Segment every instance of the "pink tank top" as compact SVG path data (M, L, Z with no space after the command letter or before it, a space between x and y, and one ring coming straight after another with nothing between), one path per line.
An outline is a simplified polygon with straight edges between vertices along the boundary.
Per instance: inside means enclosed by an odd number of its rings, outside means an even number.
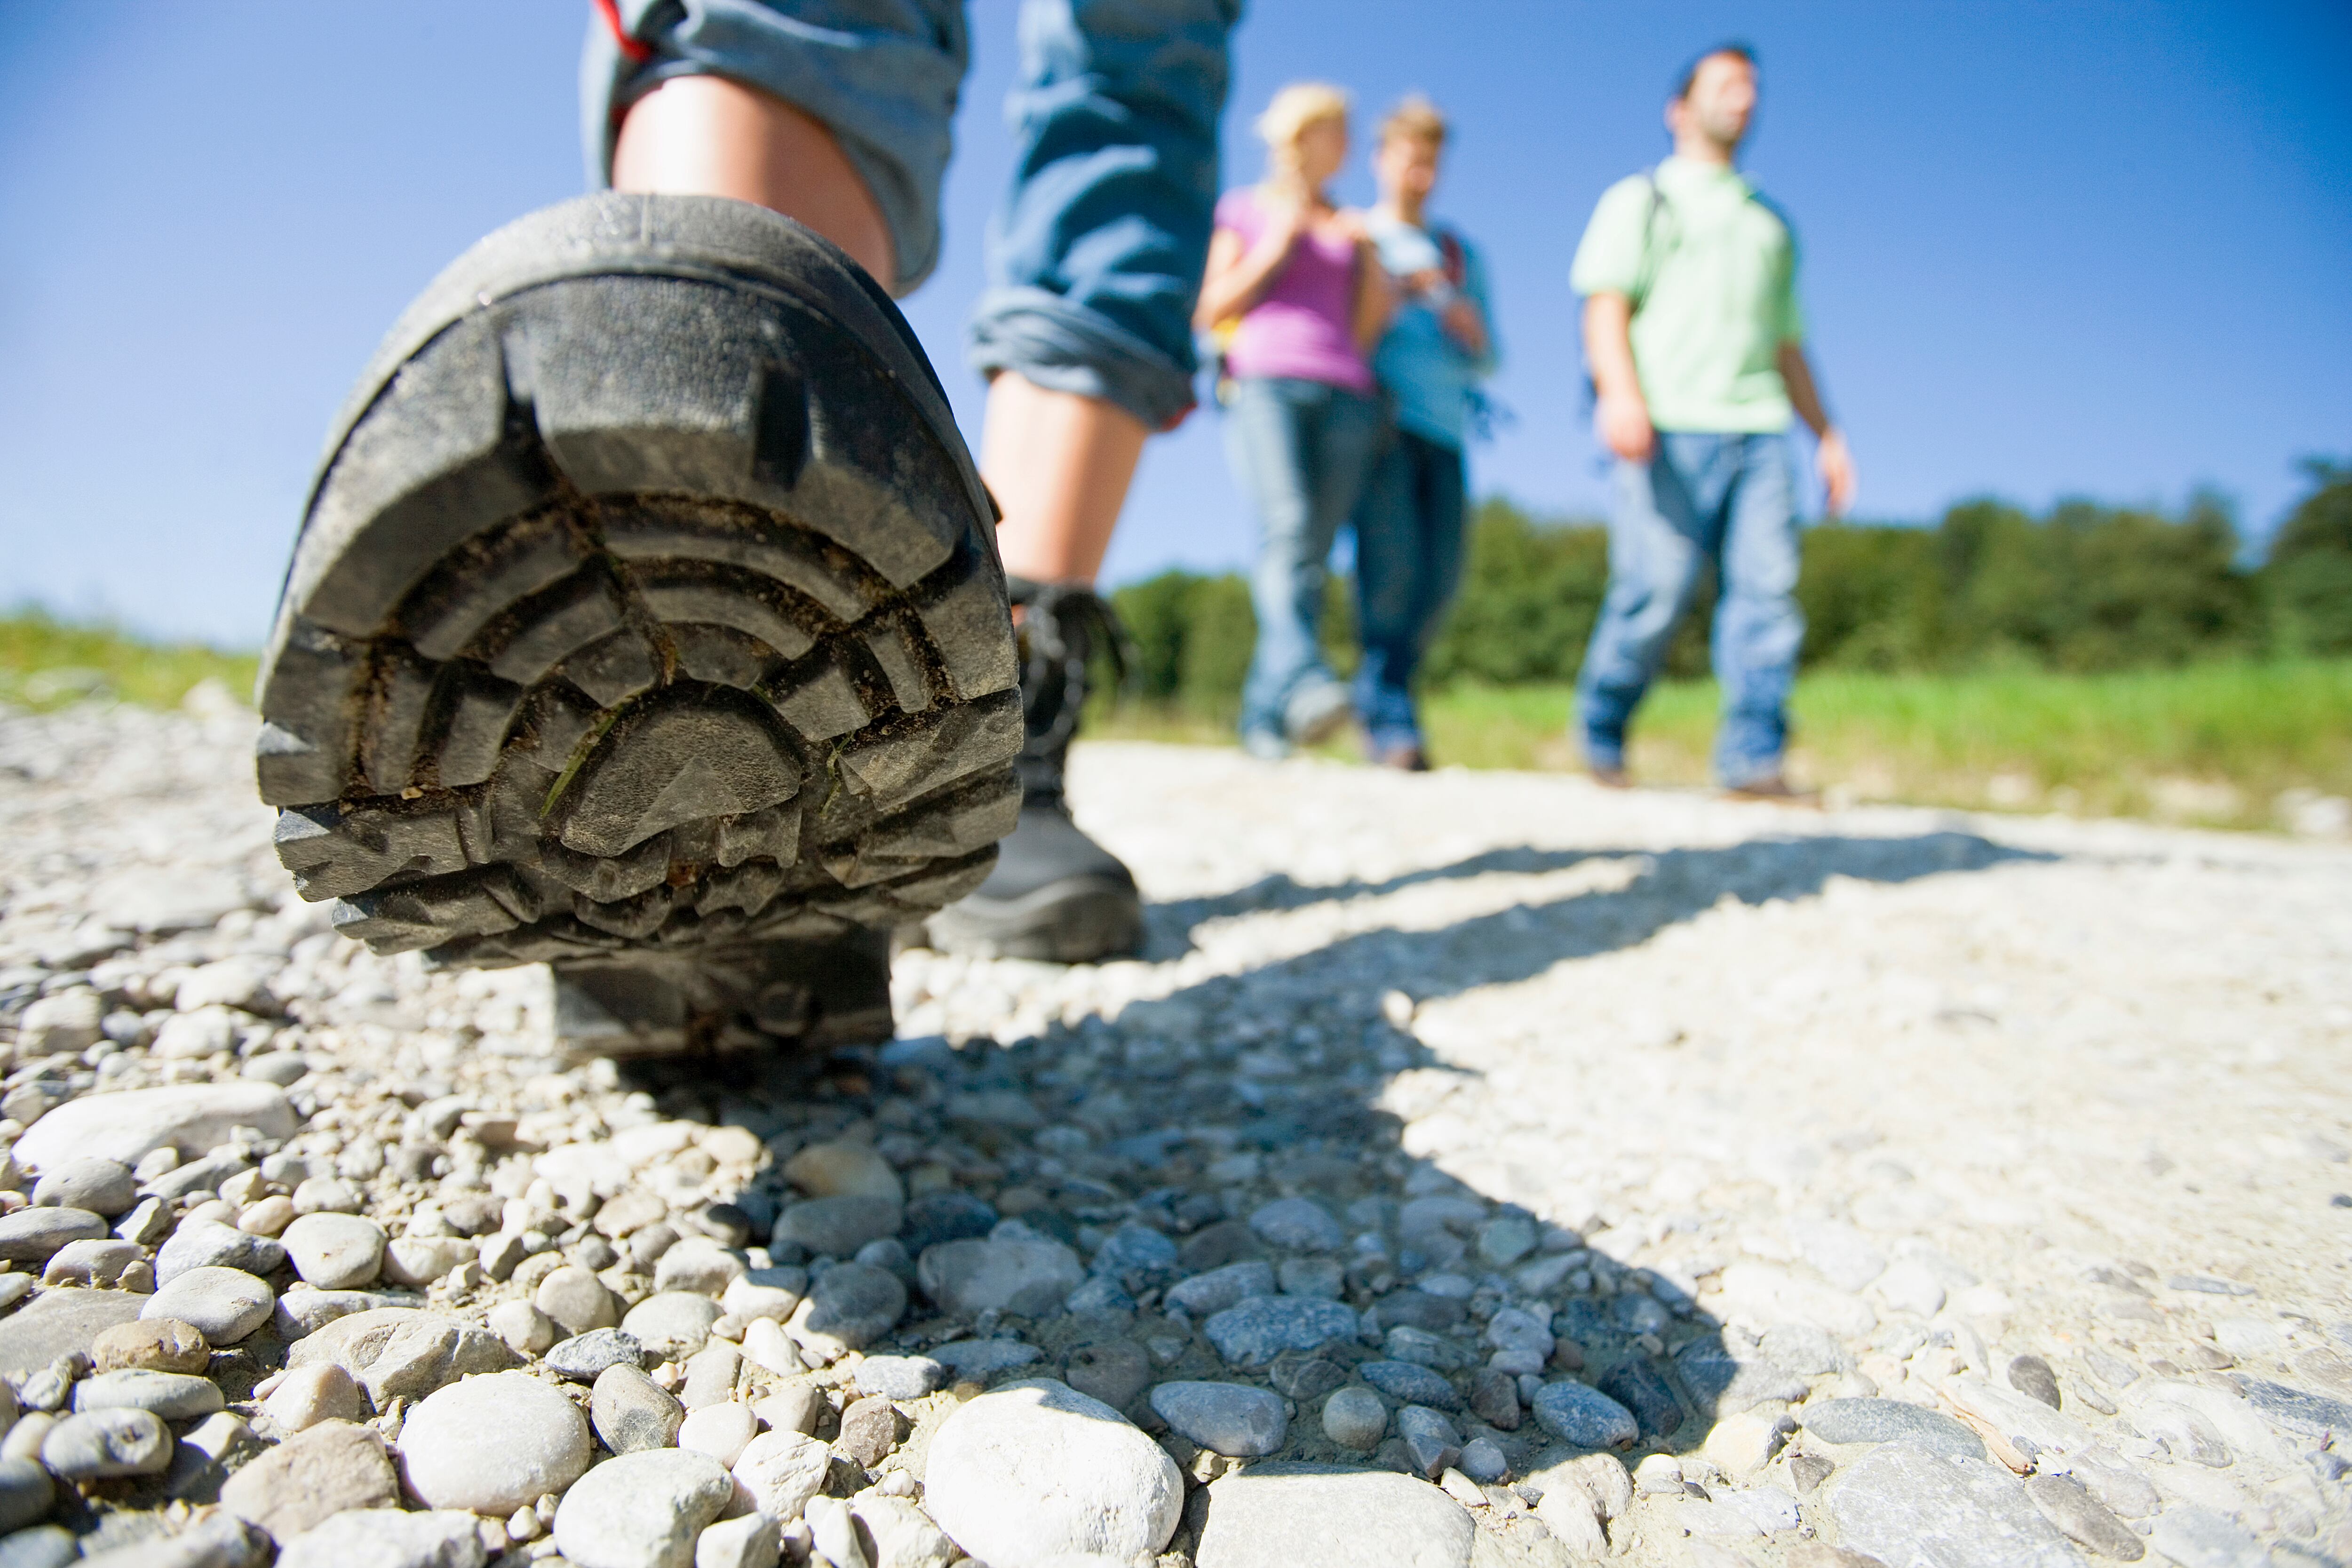
M1355 295L1356 247L1349 240L1310 232L1302 236L1256 305L1245 313L1225 356L1228 372L1238 378L1281 377L1317 381L1369 395L1374 384L1368 363L1354 344L1350 324ZM1267 224L1253 188L1230 191L1217 203L1215 224L1238 235L1245 245L1255 245Z

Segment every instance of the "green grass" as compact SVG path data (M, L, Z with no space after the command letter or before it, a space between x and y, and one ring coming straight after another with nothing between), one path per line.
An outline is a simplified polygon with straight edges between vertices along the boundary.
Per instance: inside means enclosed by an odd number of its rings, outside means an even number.
M176 706L194 685L206 679L218 679L240 700L247 700L255 679L257 658L190 644L162 646L146 643L110 627L67 625L37 609L0 616L0 703L44 710L90 699L115 699L150 706Z
M2178 669L2084 677L2009 671L1960 675L1894 675L1827 671L1801 678L1795 694L1791 774L1842 798L2158 818L2232 827L2274 826L2279 795L2289 789L2352 795L2352 661L2207 664ZM1473 767L1571 771L1581 765L1564 731L1572 695L1564 685L1507 688L1457 687L1433 694L1424 706L1433 760ZM1666 682L1654 690L1637 721L1631 762L1637 779L1660 784L1703 785L1718 701L1712 682ZM1228 731L1203 720L1127 708L1094 732L1182 741L1223 741Z

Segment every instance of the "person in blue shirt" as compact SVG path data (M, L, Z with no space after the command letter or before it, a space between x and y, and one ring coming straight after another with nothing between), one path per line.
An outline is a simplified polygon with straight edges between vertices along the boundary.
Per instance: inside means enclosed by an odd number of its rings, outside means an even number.
M1460 583L1466 504L1464 446L1478 400L1477 384L1495 367L1496 351L1485 271L1476 250L1453 228L1430 222L1426 212L1447 134L1447 122L1433 104L1418 96L1406 99L1381 123L1374 162L1381 199L1365 222L1384 267L1396 281L1402 303L1373 357L1372 370L1391 410L1391 428L1354 514L1359 628L1363 658L1356 680L1356 703L1373 762L1417 772L1429 765L1412 685L1422 658Z

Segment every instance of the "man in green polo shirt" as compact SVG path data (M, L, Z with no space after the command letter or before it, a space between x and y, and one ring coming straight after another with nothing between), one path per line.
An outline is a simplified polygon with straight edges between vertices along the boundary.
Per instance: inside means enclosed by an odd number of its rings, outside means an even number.
M1800 564L1788 425L1792 412L1812 429L1830 511L1843 512L1854 489L1853 467L1843 436L1825 416L1802 346L1803 324L1795 299L1796 243L1788 222L1734 166L1758 100L1755 55L1745 45L1713 48L1685 72L1665 109L1675 153L1651 171L1616 183L1601 199L1572 261L1571 284L1585 298L1584 330L1600 436L1615 457L1609 589L1579 679L1578 715L1592 774L1605 784L1624 784L1626 730L1708 560L1717 563L1720 586L1712 651L1724 704L1714 761L1720 782L1739 795L1784 798L1785 710L1804 623L1792 596Z

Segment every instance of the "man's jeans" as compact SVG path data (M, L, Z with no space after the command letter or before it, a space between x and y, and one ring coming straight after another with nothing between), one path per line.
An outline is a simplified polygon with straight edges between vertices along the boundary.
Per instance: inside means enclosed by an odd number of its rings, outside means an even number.
M1800 560L1789 442L1785 434L1658 433L1658 452L1649 463L1618 463L1610 531L1610 584L1579 679L1578 704L1589 759L1596 765L1622 767L1627 723L1660 666L1675 623L1687 606L1706 560L1717 562L1720 586L1713 632L1713 660L1723 703L1714 762L1720 782L1735 788L1778 775L1786 738L1785 709L1805 624L1793 598Z
M1018 142L1013 184L988 234L988 284L970 328L970 360L984 374L1009 369L1042 386L1114 401L1155 430L1173 424L1192 405L1196 360L1189 319L1204 266L1218 179L1216 129L1228 85L1227 42L1241 0L1024 0L1020 12L1021 79L1006 104ZM625 40L592 14L582 67L583 139L596 183L608 182L614 135L626 108L666 79L690 74L719 74L768 92L826 124L873 195L893 235L899 276L886 282L902 295L928 276L940 256L939 190L951 147L950 124L969 57L961 0L618 0Z
M1374 464L1355 514L1357 601L1362 661L1355 683L1356 705L1376 757L1393 749L1423 745L1412 684L1437 626L1458 588L1463 558L1466 479L1460 449L1396 428Z
M1235 385L1225 426L1231 459L1258 513L1262 536L1251 585L1258 637L1243 696L1241 731L1255 749L1278 752L1293 735L1289 716L1328 693L1344 707L1345 696L1320 652L1319 637L1328 559L1338 529L1356 503L1381 426L1378 405L1368 397L1319 382L1289 378L1241 378Z

